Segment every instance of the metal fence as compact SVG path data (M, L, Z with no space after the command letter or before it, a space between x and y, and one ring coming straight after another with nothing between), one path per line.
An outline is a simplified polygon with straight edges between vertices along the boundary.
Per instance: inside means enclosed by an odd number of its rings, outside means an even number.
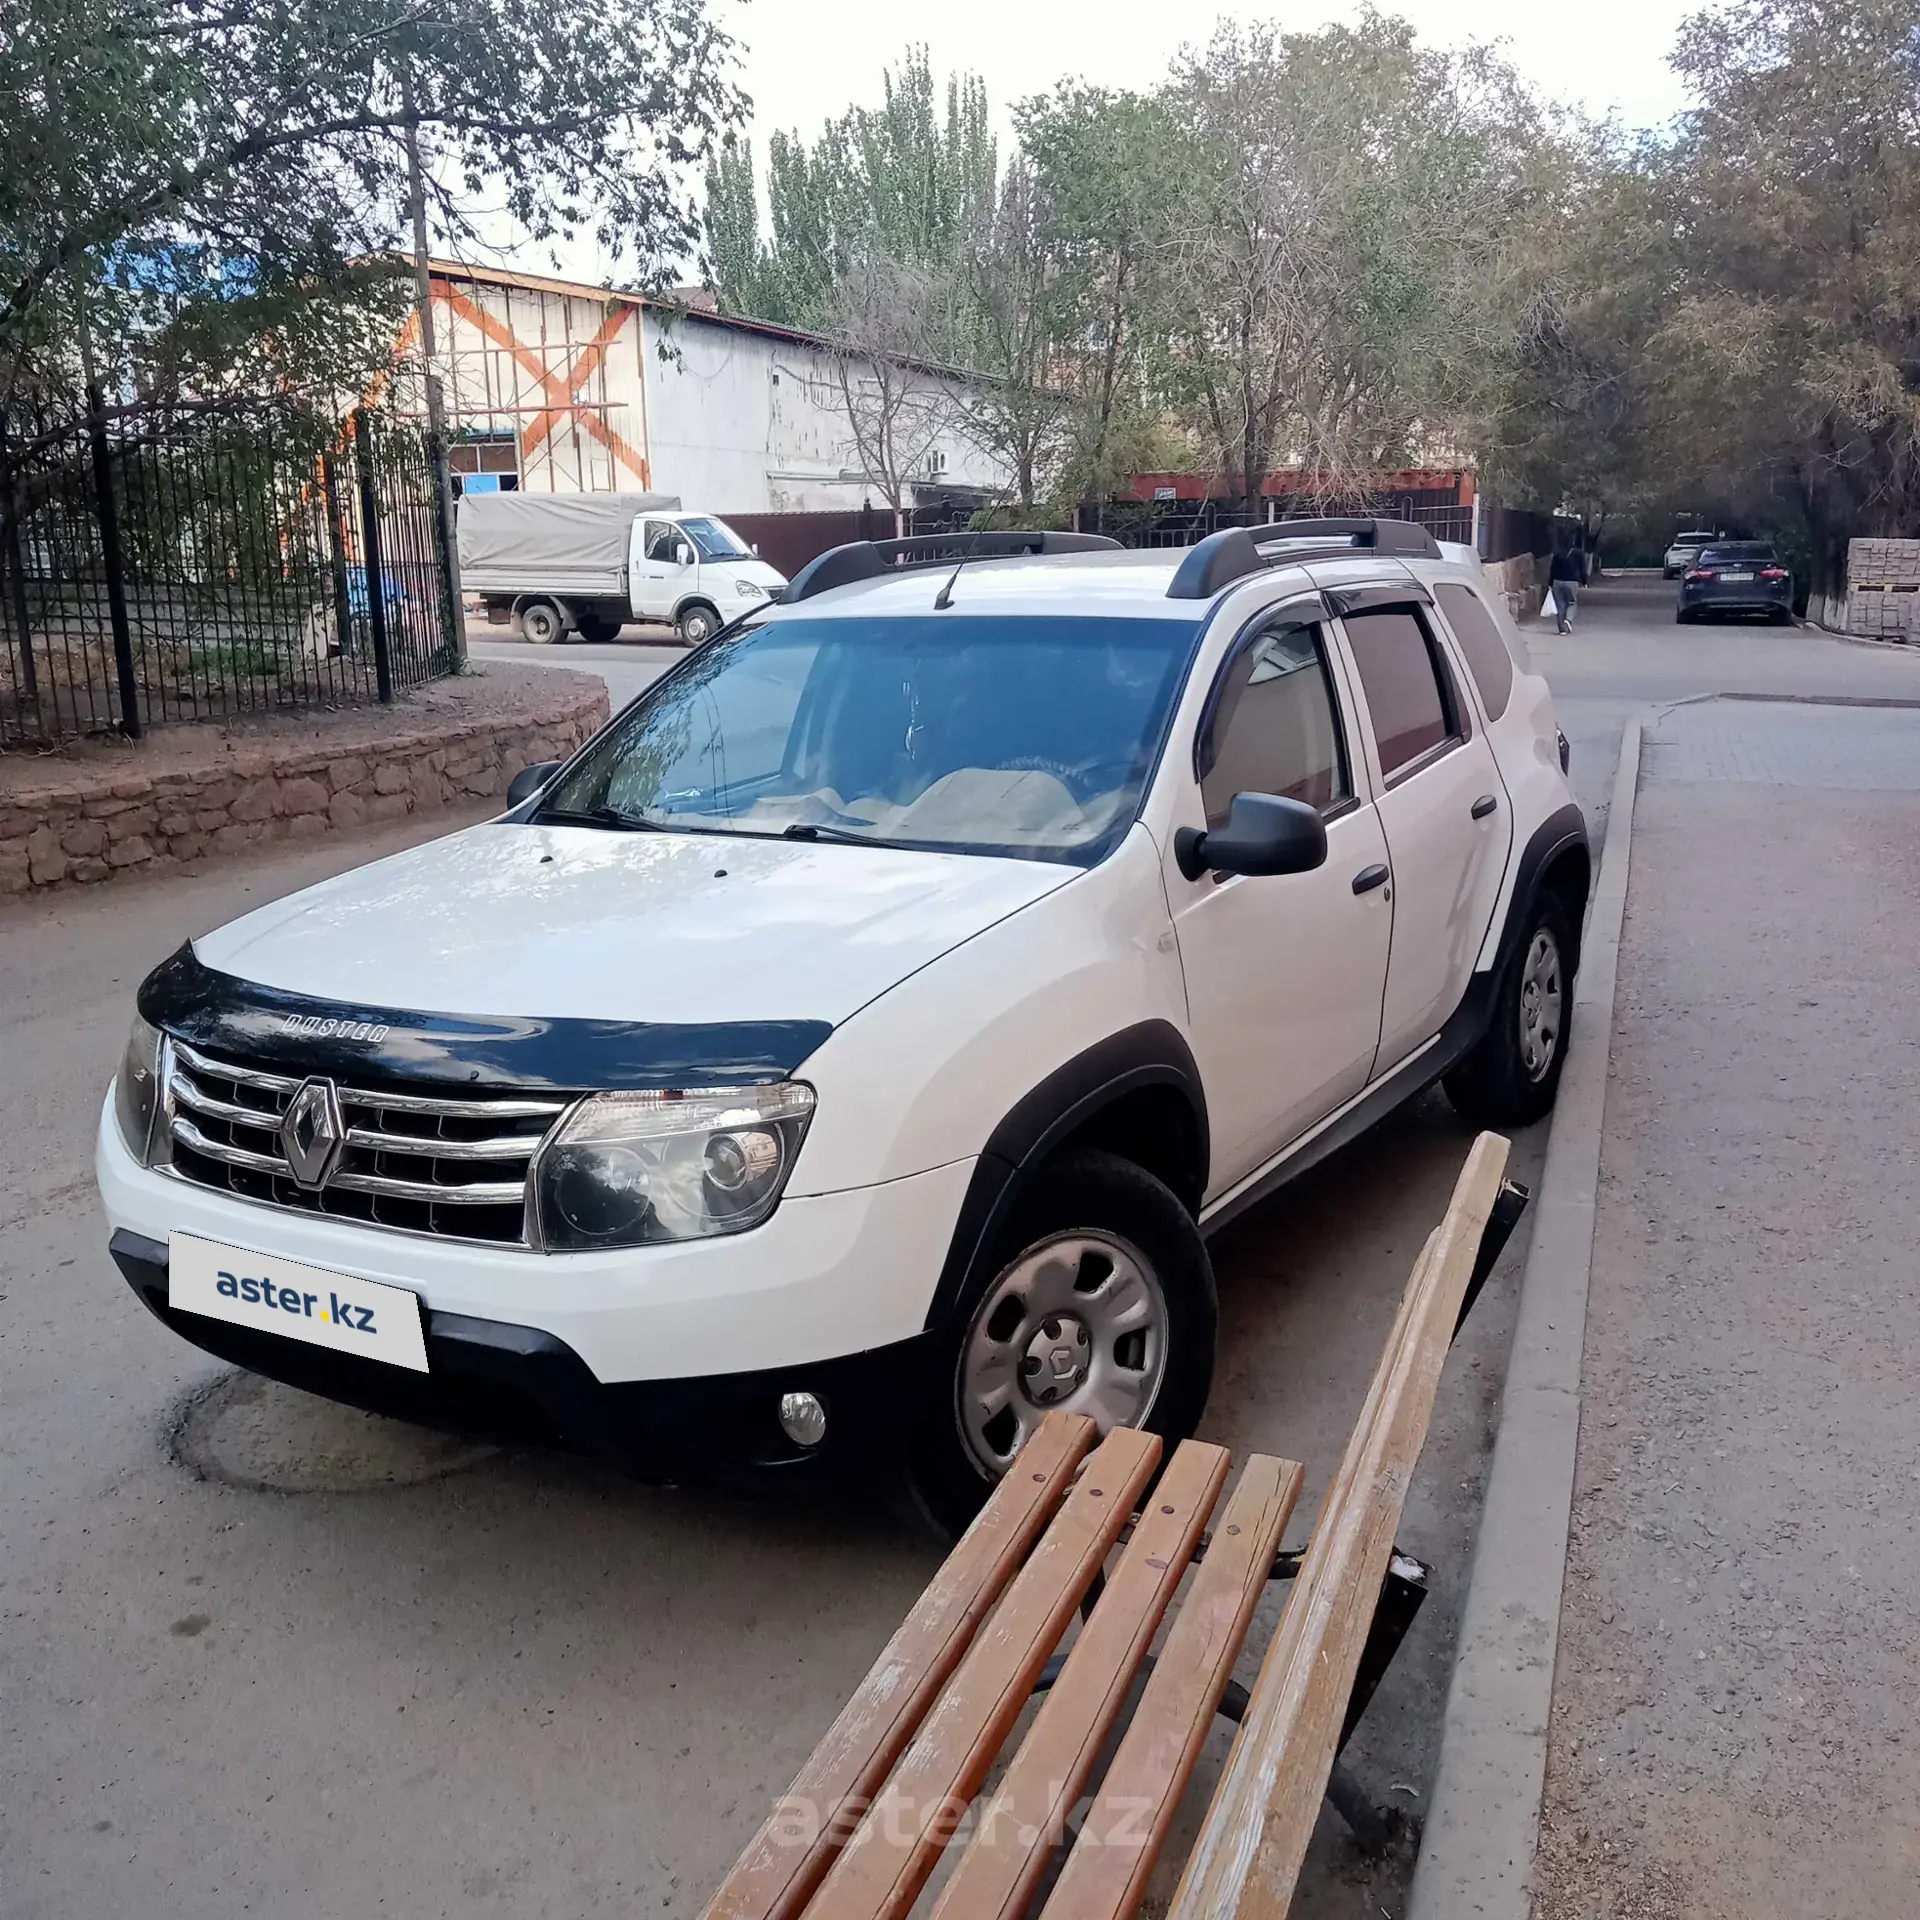
M1096 516L1083 511L1082 526L1108 534L1130 548L1182 548L1223 529L1272 525L1288 520L1354 512L1408 520L1426 527L1436 540L1471 544L1475 538L1473 507L1456 503L1416 504L1403 497L1370 500L1358 508L1334 509L1283 499L1267 502L1250 512L1240 504L1209 498L1202 500L1146 503L1104 502Z
M364 410L341 422L277 402L155 414L94 403L77 418L0 417L0 747L43 744L110 730L136 736L149 724L266 710L390 700L396 691L449 671L459 656L436 449L417 429Z

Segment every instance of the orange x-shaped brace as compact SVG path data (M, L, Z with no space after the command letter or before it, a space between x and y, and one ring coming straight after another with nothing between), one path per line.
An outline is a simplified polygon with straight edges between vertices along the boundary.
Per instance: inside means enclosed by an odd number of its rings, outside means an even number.
M436 282L436 289L451 312L470 323L492 341L509 352L538 383L549 404L520 435L521 459L525 459L568 417L596 439L646 487L651 485L649 461L590 407L579 404L579 397L601 364L607 350L636 309L618 304L609 311L596 335L564 373L555 374L498 319L447 282Z

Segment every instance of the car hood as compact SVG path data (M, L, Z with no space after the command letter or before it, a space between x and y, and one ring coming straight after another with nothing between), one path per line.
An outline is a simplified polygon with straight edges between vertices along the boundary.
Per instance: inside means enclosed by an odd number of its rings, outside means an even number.
M787 585L787 577L763 560L754 558L702 562L703 568L711 568L725 573L738 580L757 583L770 591Z
M657 1022L823 1020L837 1025L875 996L960 943L1076 877L1077 869L1035 861L709 835L615 831L492 821L355 870L253 912L192 943L206 967L283 991L362 1006L451 1014Z

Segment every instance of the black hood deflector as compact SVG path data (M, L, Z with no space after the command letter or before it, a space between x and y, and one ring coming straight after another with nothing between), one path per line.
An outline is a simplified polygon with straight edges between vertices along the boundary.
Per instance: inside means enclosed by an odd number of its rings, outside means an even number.
M821 1020L673 1024L514 1016L462 1016L343 1003L261 985L205 967L188 943L152 972L138 989L137 1004L143 1019L198 1048L290 1074L321 1074L353 1084L403 1089L409 1085L571 1091L740 1085L787 1077L829 1037L833 1026Z

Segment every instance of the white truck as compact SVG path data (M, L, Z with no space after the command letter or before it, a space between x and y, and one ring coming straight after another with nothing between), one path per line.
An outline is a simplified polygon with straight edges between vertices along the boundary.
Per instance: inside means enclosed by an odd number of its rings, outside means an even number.
M652 493L510 493L464 497L458 509L458 543L463 590L480 598L490 621L516 624L525 640L544 645L576 635L587 641L610 641L628 619L673 623L686 644L698 644L753 606L777 596L787 581L718 517L682 511L679 497Z

